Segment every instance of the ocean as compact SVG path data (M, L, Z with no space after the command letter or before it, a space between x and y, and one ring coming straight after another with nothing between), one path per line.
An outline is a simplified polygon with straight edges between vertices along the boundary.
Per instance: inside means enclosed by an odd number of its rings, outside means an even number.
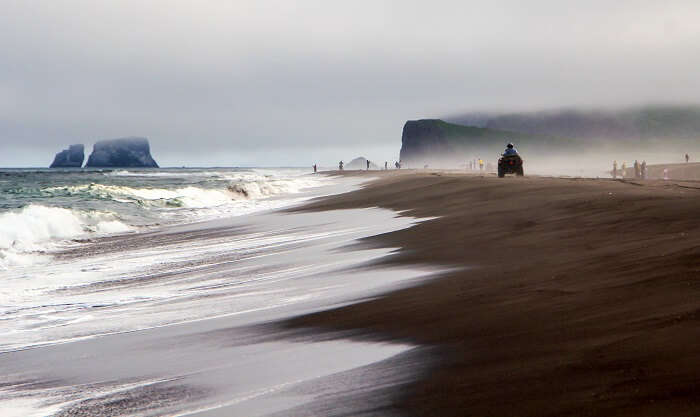
M324 185L330 181L325 177L309 175L307 170L289 168L269 169L225 168L197 169L162 169L96 170L0 169L0 271L41 261L41 255L81 239L85 239L117 233L135 232L167 224L187 223L226 216L234 216L283 206L296 202L301 191Z
M413 346L337 339L303 343L284 340L279 334L259 330L260 325L365 299L424 278L431 272L417 267L367 268L396 249L361 246L362 238L410 227L420 220L378 208L336 210L312 213L283 210L315 197L351 191L367 180L314 175L303 169L180 169L146 170L68 170L0 169L0 407L6 415L26 416L113 415L265 415L315 402L315 395L298 395L303 386L325 380L324 402L333 391L342 396L344 374L409 350ZM400 383L384 375L361 371L367 385Z

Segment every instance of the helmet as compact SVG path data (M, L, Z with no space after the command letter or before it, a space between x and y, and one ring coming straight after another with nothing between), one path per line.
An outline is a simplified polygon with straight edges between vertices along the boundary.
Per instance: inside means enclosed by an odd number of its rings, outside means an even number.
M508 143L507 146L507 148L512 148L515 146L511 143Z

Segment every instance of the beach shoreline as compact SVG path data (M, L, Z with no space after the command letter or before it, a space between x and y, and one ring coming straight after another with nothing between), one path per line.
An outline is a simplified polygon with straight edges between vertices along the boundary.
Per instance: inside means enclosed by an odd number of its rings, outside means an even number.
M700 389L697 385L700 356L694 344L700 334L698 322L700 303L700 186L696 181L625 181L602 179L534 177L499 179L491 175L466 175L455 171L352 171L341 174L377 178L358 191L319 199L294 210L317 211L366 207L390 208L404 215L432 219L403 230L363 239L364 245L402 248L379 262L385 265L424 264L457 267L429 282L357 304L287 320L280 325L288 329L305 329L318 333L342 331L360 338L408 341L433 348L439 364L410 386L401 388L402 399L391 407L403 414L452 416L471 415L650 415L697 415L700 408Z

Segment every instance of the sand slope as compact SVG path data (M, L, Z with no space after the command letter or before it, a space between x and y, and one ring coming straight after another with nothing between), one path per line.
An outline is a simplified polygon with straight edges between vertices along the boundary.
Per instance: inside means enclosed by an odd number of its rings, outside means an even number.
M408 415L461 416L563 416L567 415L606 416L700 416L700 183L677 183L660 181L626 182L608 180L480 177L445 173L390 172L363 190L314 202L307 210L325 210L350 207L378 206L401 210L416 216L441 216L415 227L370 239L367 244L401 246L402 250L387 263L434 263L470 266L424 285L396 292L379 299L291 320L284 325L353 330L359 335L391 339L407 339L438 347L440 365L405 392L400 408Z

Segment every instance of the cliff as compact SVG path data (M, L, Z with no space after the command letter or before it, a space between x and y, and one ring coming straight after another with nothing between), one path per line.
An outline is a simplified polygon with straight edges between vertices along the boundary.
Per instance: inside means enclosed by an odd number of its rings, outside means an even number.
M499 114L473 113L449 117L448 121L456 123L488 128L522 132L530 134L540 134L590 140L602 140L608 142L637 143L647 143L657 141L679 143L695 143L700 137L700 106L666 106L656 105L617 110L579 110L573 109L537 112L505 113Z
M158 168L158 165L151 155L148 139L139 137L130 137L100 141L94 144L93 151L87 162L86 167L131 167Z
M74 145L70 145L68 149L63 150L56 154L54 160L50 166L50 168L78 168L82 167L83 162L84 158L84 145L80 144L76 144Z
M403 129L400 157L406 167L421 167L425 164L435 167L445 166L451 167L463 164L468 160L478 157L492 157L502 152L508 142L514 142L516 146L524 145L531 149L555 148L566 143L569 152L572 148L573 142L566 139L544 135L533 135L517 132L471 126L464 126L450 123L437 119L424 119L406 122Z

